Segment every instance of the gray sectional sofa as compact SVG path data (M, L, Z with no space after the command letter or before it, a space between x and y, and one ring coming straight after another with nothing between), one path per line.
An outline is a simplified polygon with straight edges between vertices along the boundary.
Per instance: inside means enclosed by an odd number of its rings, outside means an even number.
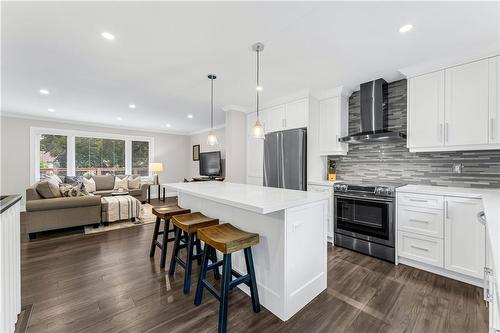
M93 195L73 197L66 197L44 198L40 194L36 189L38 182L26 190L26 201L27 229L30 239L36 238L36 232L79 226L97 224L101 223L101 196L111 196L114 188L114 175L99 175L97 176L92 176L96 185L96 191L92 193ZM132 189L128 190L129 194L137 199L141 202L145 202L147 196L148 184L142 183L139 189ZM61 179L64 183L66 178L62 175Z

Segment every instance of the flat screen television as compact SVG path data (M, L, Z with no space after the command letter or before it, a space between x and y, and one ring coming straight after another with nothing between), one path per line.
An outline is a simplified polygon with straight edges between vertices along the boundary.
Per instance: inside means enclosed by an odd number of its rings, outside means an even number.
M199 162L199 174L202 176L214 177L222 175L221 159L221 155L220 151L210 152L200 153Z

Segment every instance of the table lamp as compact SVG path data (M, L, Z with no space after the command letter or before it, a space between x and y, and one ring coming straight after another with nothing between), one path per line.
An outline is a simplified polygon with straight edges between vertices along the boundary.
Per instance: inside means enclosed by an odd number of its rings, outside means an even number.
M157 185L159 184L159 181L158 172L163 172L163 163L159 162L157 163L151 163L151 170L154 174L154 184Z

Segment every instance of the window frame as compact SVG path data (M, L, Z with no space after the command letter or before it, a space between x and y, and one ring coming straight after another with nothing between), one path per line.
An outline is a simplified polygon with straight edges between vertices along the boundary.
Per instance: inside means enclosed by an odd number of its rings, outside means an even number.
M75 137L80 137L121 140L125 141L125 174L131 175L132 170L132 141L144 141L149 143L149 159L148 176L142 176L141 180L152 180L152 172L150 166L154 159L154 137L124 135L120 134L96 132L62 129L35 127L30 127L30 180L32 184L40 179L40 135L61 135L67 137L67 176L75 176L76 165L75 160Z

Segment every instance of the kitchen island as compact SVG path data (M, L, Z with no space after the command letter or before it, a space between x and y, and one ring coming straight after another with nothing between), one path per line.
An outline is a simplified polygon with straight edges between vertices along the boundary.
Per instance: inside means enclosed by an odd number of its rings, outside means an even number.
M261 304L283 321L287 320L323 291L327 284L327 214L328 196L318 193L272 188L252 185L222 182L195 182L191 183L174 183L165 185L170 191L177 192L179 206L203 213L208 216L219 219L221 223L230 223L243 230L260 234L260 243L252 248L259 295ZM243 253L233 253L233 269L242 273L246 273L245 263ZM242 283L239 288L249 295L249 288Z

